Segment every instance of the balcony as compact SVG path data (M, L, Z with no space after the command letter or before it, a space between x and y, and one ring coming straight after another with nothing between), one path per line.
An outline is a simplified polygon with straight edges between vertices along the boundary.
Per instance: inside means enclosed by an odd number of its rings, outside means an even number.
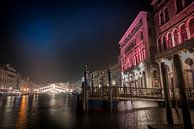
M185 42L178 45L172 48L167 50L160 53L157 53L155 57L155 59L167 58L168 57L174 55L172 54L176 54L180 51L189 50L193 48L194 48L194 39L192 39L185 41Z

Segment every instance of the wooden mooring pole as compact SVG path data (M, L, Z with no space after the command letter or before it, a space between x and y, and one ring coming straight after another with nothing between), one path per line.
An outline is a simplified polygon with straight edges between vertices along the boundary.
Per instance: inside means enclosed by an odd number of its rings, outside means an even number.
M94 75L92 73L91 78L92 91L92 97L94 94Z
M108 76L109 90L109 99L110 107L110 111L112 111L112 84L111 71L111 66L109 66L108 72Z
M84 96L83 100L84 106L83 104L84 109L83 107L84 112L88 112L88 96L87 87L88 89L87 82L87 65L85 65L84 74L84 86L83 90L84 88L83 94L84 92L83 98Z
M179 55L174 55L174 64L176 72L176 77L178 88L179 86L180 100L182 108L182 112L184 125L184 129L192 129L192 125L190 113L188 99L186 93L186 88L185 81L183 75L182 66L181 61Z
M172 90L172 94L174 101L174 106L177 113L178 111L178 107L177 103L175 90L173 78L171 76L170 81L171 79Z
M167 79L168 76L167 75L166 66L164 62L162 62L161 65L161 69L163 81L164 92L165 100L166 110L166 114L167 122L168 124L173 126L173 122L172 107L169 93L168 81L168 77Z

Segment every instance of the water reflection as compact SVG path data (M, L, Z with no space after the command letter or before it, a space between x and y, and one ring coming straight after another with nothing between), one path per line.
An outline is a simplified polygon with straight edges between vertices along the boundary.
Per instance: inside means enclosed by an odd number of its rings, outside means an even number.
M21 99L20 107L18 116L16 124L16 129L25 129L26 128L27 120L27 115L26 114L28 106L27 105L28 100L28 96L22 96Z
M61 94L63 95L57 95L51 96L47 95L31 96L0 96L0 129L111 129L147 129L147 124L155 124L166 123L165 110L166 109L158 107L151 103L146 102L134 102L131 110L127 111L119 112L111 112L113 113L105 112L96 112L85 114L77 114L76 109L76 97L71 95L67 95ZM181 118L178 119L177 115L173 109L174 119L175 123L182 123ZM192 120L194 120L194 113L192 109L191 112ZM181 114L181 112L178 113Z
M76 116L75 112L73 103L77 102L75 101L70 97L72 96L64 95L52 95L50 96L49 111L49 116L53 123L57 125L58 127L66 129L67 128L72 128L76 125L74 125L75 119L75 114Z

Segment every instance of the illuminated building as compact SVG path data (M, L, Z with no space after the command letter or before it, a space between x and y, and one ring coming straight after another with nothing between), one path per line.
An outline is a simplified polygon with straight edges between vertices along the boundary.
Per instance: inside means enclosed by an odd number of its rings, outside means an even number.
M27 78L22 78L20 82L20 91L23 93L29 93L33 91L33 83L30 79L29 77Z
M19 83L20 75L16 72L17 71L8 64L6 65L1 65L0 68L0 83L1 87L14 89L18 89L19 87Z
M134 20L119 42L120 46L120 60L122 75L122 84L125 86L129 86L130 83L132 87L138 86L136 87L142 88L159 87L159 78L157 74L158 72L158 65L156 65L153 61L153 56L155 52L154 43L155 32L154 31L154 20L152 14L147 12L141 11Z
M118 86L121 86L121 75L120 66L118 64L114 64L116 65L111 66L111 74L112 82L112 86L116 86L114 85ZM108 76L108 75L107 74L107 76Z
M90 82L91 84L92 77L93 75L93 81L94 87L108 86L108 69L103 69L105 70L94 71L94 72L90 74ZM111 66L111 75L112 85L115 86L120 86L121 84L121 75L120 68L118 64L114 64L116 65Z
M174 65L173 58L172 58L174 54L178 54L180 56L183 68L183 71L185 79L187 79L186 84L187 87L192 87L193 89L194 71L194 50L193 52L194 44L194 4L193 0L153 0L151 4L153 6L154 10L155 27L156 35L156 39L157 53L155 57L155 59L159 65L163 62L165 63L168 74L169 81L170 87L171 87L173 83L176 87L176 83Z
M102 78L104 78L103 71L95 71L89 75L91 76L89 77L93 76L93 81L94 87L101 87L102 82ZM91 77L91 79L92 79L92 78Z

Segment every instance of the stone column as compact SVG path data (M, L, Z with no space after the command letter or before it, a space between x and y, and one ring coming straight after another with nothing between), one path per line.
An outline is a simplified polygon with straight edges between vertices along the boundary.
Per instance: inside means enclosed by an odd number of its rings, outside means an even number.
M171 36L172 34L172 46L175 47L175 43L174 34L172 32Z
M181 34L179 30L178 31L178 44L182 43Z
M163 76L162 78L161 72L162 74L161 66L161 62L157 63L159 64L159 70L160 74L160 88L163 88L163 83L162 84L161 82L163 82Z
M144 87L145 88L147 88L147 84L145 72L142 72L143 81Z
M176 74L176 77L178 88L179 86L180 100L182 108L182 112L184 124L184 129L192 129L191 117L190 115L189 104L188 99L186 94L186 90L185 81L183 75L182 66L181 61L179 55L174 55L174 62Z
M187 34L187 38L190 39L191 39L191 35L190 32L189 27L185 25L186 29L185 27Z

